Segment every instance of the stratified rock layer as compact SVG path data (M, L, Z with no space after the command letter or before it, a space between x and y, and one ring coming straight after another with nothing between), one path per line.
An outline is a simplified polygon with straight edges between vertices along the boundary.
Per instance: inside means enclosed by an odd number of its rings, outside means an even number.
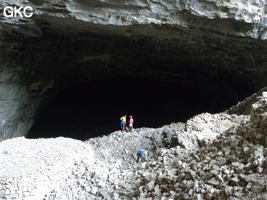
M256 36L262 33L262 29L253 30L253 25L261 24L264 28L265 6L265 0L255 0L251 1L247 0L242 1L232 0L228 1L218 0L197 0L193 1L189 0L152 1L137 0L133 1L124 0L122 1L115 0L107 1L89 1L81 0L59 1L61 0L53 1L49 0L44 2L38 2L30 0L20 1L16 0L10 1L2 0L2 6L12 5L25 6L32 6L35 10L35 16L52 16L59 19L64 18L68 19L73 18L78 21L83 21L98 24L125 25L140 24L148 24L152 23L159 24L176 24L185 26L194 25L198 22L210 21L208 19L217 19L222 20L221 24L217 24L215 28L207 24L201 23L201 26L222 30L225 24L227 29L238 30L238 27L230 27L226 20L232 20L246 24L252 24L247 26L252 36ZM35 21L31 19L9 18L2 18L2 22L13 24L22 24ZM244 29L240 28L239 32L243 34Z

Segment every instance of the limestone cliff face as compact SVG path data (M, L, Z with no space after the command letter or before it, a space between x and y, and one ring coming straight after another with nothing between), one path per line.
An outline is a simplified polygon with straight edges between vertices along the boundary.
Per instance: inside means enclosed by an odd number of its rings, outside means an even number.
M10 1L4 0L2 3L3 6L10 5L14 5L24 6L29 5L35 8L35 15L39 17L48 16L52 16L58 19L62 18L78 20L96 24L124 25L143 24L148 24L152 23L159 24L170 24L183 26L187 27L196 25L200 28L203 27L221 30L221 31L226 33L231 32L235 32L241 35L249 35L253 37L258 37L260 32L264 32L256 26L261 25L265 26L264 21L265 11L264 0L242 0L244 1L232 0L227 1L221 0L177 0L161 1L139 0L132 1L124 0L92 0L88 1L84 0L50 0L46 1L30 0L20 1L16 0ZM26 19L26 21L17 18L15 19L2 19L3 22L15 24L29 23ZM242 27L242 24L244 29L238 30L237 26ZM218 27L213 27L216 23ZM230 26L232 25L237 25L236 27ZM212 22L212 20L220 20ZM35 20L29 20L33 22Z
M264 0L245 0L241 1L233 0L226 1L220 0L173 0L163 1L137 0L133 1L119 0L49 0L45 1L33 0L3 0L0 6L14 5L23 6L30 5L36 10L33 18L6 18L0 15L0 140L26 134L31 125L36 111L41 101L45 99L45 92L50 88L57 90L79 80L100 79L120 73L125 72L132 75L155 79L164 79L170 81L177 81L186 87L193 88L197 85L198 89L205 91L227 90L229 96L245 95L267 84L267 70L265 66L267 62L266 45L266 21ZM221 82L226 83L221 87Z

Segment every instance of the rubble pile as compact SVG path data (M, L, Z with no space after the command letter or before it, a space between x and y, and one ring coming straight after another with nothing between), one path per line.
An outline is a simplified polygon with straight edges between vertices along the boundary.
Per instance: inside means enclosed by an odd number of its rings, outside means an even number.
M267 199L267 149L265 141L266 137L266 115L267 93L263 93L257 98L258 102L253 102L250 115L242 115L222 113L216 114L203 113L188 120L186 124L174 123L157 129L147 128L135 129L132 133L119 131L101 137L93 138L84 142L66 138L36 139L15 138L0 143L0 160L1 164L0 173L0 199L50 200L101 199L159 199L163 200L178 199L209 200L218 199L223 200L227 199L232 200L256 199L261 200ZM149 147L149 160L140 164L136 163L136 151L145 147Z
M0 143L0 161L1 165L0 170L0 199L26 199L30 200L45 199L50 199L50 193L65 184L65 179L71 175L76 162L80 160L87 160L94 161L94 153L91 147L80 141L67 138L63 138L30 140L23 138L25 137L20 137L4 141ZM93 166L94 162L89 162L90 166Z
M43 199L47 200L58 199L62 200L71 199L115 199L132 198L135 194L136 189L141 183L141 177L136 171L140 166L136 164L136 152L139 148L150 147L151 151L150 155L150 159L154 159L153 151L170 144L168 141L171 137L184 127L172 125L157 129L144 128L140 129L136 129L133 133L129 133L118 131L106 136L91 139L85 142L67 138L35 139L26 139L22 137L6 140L0 144L0 160L1 164L0 173L0 199L17 199L34 200Z
M142 173L150 175L143 178L143 183L139 188L139 195L137 199L194 199L198 200L221 199L267 199L267 149L264 145L266 134L266 118L267 92L258 97L258 101L252 105L251 116L241 115L229 115L225 113L217 114L213 115L206 113L196 116L187 122L187 135L193 134L198 135L203 139L212 131L213 137L202 140L201 147L192 152L190 156L184 157L180 157L178 152L175 153L175 147L170 149L161 149L158 161L154 161L147 163L147 167ZM166 165L161 157L167 156L175 158L171 165ZM258 142L255 145L254 141ZM209 140L213 138L213 141Z
M251 106L250 123L242 129L242 131L244 135L244 137L259 144L261 144L267 147L267 92L262 92L262 95L258 97L258 101Z
M218 137L220 135L224 133L229 129L237 126L249 117L242 115L230 115L225 113L215 114L204 113L199 115L198 115L188 120L186 124L186 133L184 134L190 135L194 134L199 139L198 141L203 143L203 142L207 143L212 141Z
M149 162L147 168L149 168L142 173L151 175L143 180L146 183L139 187L140 195L139 197L145 199L155 199L163 196L167 199L207 199L250 199L258 197L266 192L267 186L266 177L267 179L267 149L260 145L255 145L250 143L240 136L235 136L230 134L221 138L205 147L201 148L190 156L184 159L173 153L173 148L162 152L161 157L174 155L176 159L174 163L171 167L167 165L160 159L156 162Z

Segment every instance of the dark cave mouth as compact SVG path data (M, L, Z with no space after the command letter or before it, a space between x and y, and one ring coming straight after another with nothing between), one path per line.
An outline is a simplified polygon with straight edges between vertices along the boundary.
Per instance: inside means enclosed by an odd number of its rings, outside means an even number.
M84 140L89 138L108 134L119 129L119 118L124 114L133 115L135 120L135 127L159 127L174 122L184 122L194 115L205 112L216 113L224 111L239 101L244 99L260 88L258 83L254 80L255 75L251 69L244 67L247 63L250 66L250 61L243 52L233 55L232 51L246 48L234 39L210 38L203 34L193 34L182 30L177 32L177 37L173 38L167 34L167 39L139 33L132 27L133 34L128 34L128 28L110 30L108 26L95 28L85 26L81 29L75 30L64 25L54 26L43 24L44 35L37 37L26 37L21 42L16 61L25 69L24 81L28 84L34 82L44 82L44 85L51 82L63 84L64 88L51 88L53 99L48 94L44 94L40 91L36 91L45 104L33 111L34 124L27 134L29 138L57 137L61 136ZM26 77L31 72L30 78Z
M85 81L73 84L60 91L51 101L41 108L33 126L26 137L31 138L67 137L83 140L108 134L119 129L120 117L125 114L129 115L133 115L135 121L134 128L149 127L156 128L174 122L184 122L191 117L202 112L216 113L224 111L241 99L245 97L237 94L235 98L230 93L222 89L221 81L216 83L207 88L196 87L195 81L185 87L181 82L169 82L161 80L153 80L149 79L119 76L107 79Z

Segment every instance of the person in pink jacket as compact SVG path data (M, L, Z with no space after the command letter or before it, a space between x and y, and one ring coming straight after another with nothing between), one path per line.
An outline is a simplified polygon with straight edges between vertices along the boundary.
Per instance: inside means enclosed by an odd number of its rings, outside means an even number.
M129 130L131 133L133 129L133 125L134 121L132 116L130 116L130 118L128 122L129 122Z

